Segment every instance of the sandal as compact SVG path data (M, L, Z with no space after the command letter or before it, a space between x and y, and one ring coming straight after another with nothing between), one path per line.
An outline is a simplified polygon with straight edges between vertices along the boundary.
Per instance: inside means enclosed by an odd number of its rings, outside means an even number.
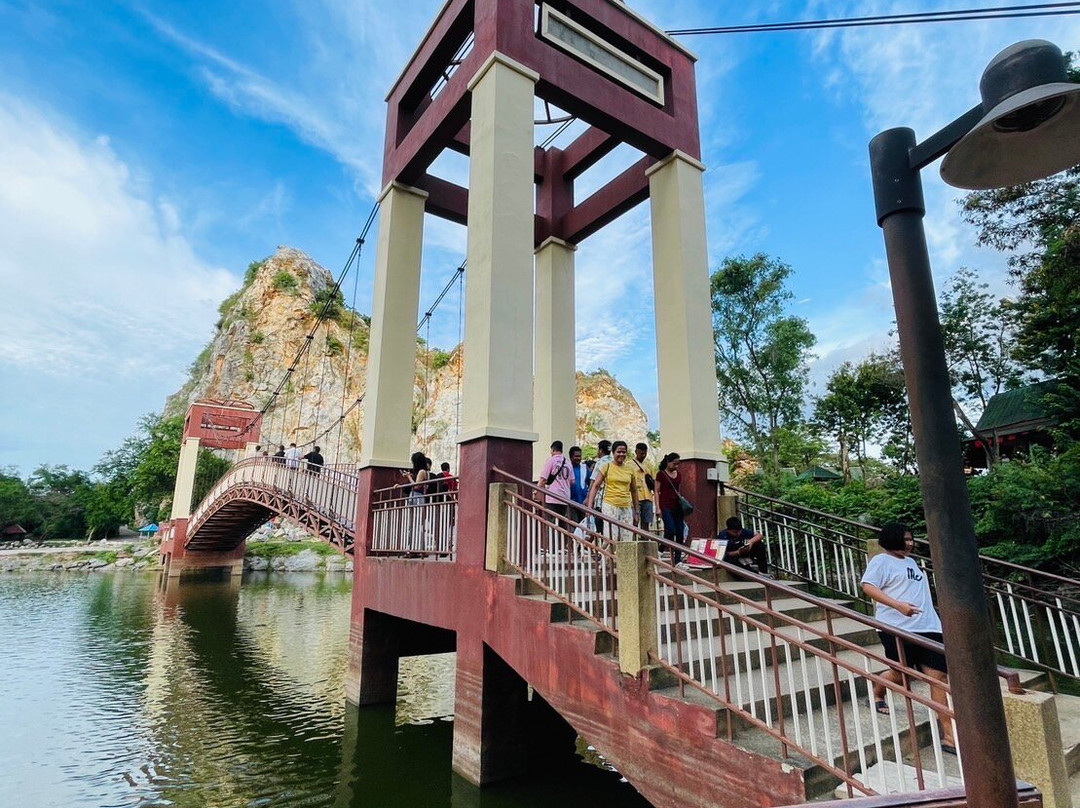
M957 755L957 750L955 746L943 742L940 746L942 752L953 755Z
M886 701L882 700L877 700L874 707L877 713L883 715L890 715L890 710Z

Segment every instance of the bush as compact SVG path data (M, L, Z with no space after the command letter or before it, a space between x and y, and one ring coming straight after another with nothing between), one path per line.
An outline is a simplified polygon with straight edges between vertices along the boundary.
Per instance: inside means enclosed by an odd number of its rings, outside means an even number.
M336 356L341 354L344 350L344 346L342 342L330 334L327 334L326 339L326 354L330 356Z
M266 260L265 259L261 261L254 261L249 264L244 277L244 285L247 286L253 282L258 273L266 264Z
M277 291L292 293L296 292L299 288L299 283L296 277L290 272L286 270L281 270L275 274L272 283L272 288Z
M311 313L329 320L340 321L345 313L345 303L344 298L340 290L333 287L328 287L315 294L314 299L309 308Z

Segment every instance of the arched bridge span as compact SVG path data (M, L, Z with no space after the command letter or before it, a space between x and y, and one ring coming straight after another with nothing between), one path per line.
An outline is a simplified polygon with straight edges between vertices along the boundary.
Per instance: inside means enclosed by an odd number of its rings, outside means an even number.
M258 457L243 460L230 469L214 486L192 513L184 546L186 550L222 552L236 549L253 530L273 516L284 516L346 552L352 551L358 483L355 467L351 465L329 466L318 470L305 464L293 469L278 458Z

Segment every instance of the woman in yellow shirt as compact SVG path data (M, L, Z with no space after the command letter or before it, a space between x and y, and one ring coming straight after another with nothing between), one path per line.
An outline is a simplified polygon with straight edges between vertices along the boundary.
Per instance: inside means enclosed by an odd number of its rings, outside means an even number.
M609 526L609 536L614 540L633 540L634 534L623 526L626 522L638 526L638 496L632 467L626 463L627 455L627 443L619 439L612 444L613 460L596 471L585 505L592 508L599 489L602 485L605 490L599 507L604 516L610 518L604 522Z

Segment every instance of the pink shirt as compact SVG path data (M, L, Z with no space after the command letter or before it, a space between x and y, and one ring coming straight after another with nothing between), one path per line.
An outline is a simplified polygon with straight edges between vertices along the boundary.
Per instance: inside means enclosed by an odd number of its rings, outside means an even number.
M569 500L571 496L571 485L573 478L573 470L569 458L562 454L550 456L546 462L540 475L540 481L546 481L552 474L556 475L555 480L547 487L551 492ZM546 496L546 502L554 504L565 504L550 496Z

